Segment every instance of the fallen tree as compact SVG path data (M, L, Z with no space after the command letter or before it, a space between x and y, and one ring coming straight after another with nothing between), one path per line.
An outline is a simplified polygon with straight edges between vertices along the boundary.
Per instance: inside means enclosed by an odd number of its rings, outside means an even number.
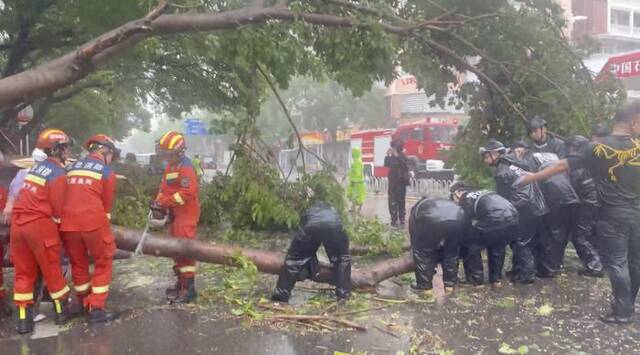
M240 255L252 261L260 272L272 274L279 274L284 262L284 254L276 252L245 248L239 246L224 244L217 244L195 240L186 240L164 237L158 234L153 233L148 235L142 248L142 254L166 257L187 257L195 259L201 262L235 266L234 257ZM412 271L414 267L413 261L408 253L400 257L381 261L364 270L352 269L352 284L354 288L363 289L372 289L383 280ZM134 251L141 237L141 232L114 226L114 232L117 247L123 250ZM328 265L321 265L321 271L317 282L331 283L332 275L332 267Z

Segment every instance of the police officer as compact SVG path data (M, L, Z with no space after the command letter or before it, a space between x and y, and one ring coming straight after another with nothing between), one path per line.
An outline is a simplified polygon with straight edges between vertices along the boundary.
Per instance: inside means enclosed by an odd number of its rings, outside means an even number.
M540 183L541 188L550 212L544 218L545 228L540 232L538 244L539 252L547 256L547 262L538 262L538 277L553 277L561 271L565 250L571 231L574 227L573 217L580 201L567 174L562 174L550 178ZM532 142L525 157L530 163L531 171L538 171L564 157L566 153L566 148L564 142L557 138L549 136L547 132L547 124L545 120L539 117L535 117L528 122L528 132Z
M286 254L285 261L277 281L275 289L272 295L272 300L279 302L288 302L295 283L306 279L315 279L319 272L319 265L316 253L319 247L323 245L333 267L333 280L336 286L335 293L338 301L345 300L351 296L351 257L349 251L349 241L344 229L339 213L332 206L325 202L316 202L306 210L301 219L301 227L292 241Z
M600 203L596 231L602 252L602 258L611 282L614 299L611 305L611 311L600 317L601 321L612 323L629 323L634 312L634 306L640 285L640 103L624 103L615 113L613 131L599 142L594 142L586 145L579 154L570 156L537 173L521 177L516 184L522 185L544 180L554 175L581 168L589 169L594 179Z
M470 220L471 226L469 236L465 243L469 245L467 255L464 261L466 269L482 278L483 268L481 254L481 248L487 248L489 275L489 282L493 288L500 286L506 251L506 246L516 238L519 218L516 208L507 200L493 191L475 189L463 183L456 183L451 188L451 199L457 204L461 206Z
M522 167L522 161L506 151L504 144L491 138L486 144L479 148L479 153L486 165L493 168L497 193L508 201L518 210L519 218L516 239L512 246L514 255L514 275L512 281L525 284L533 283L535 279L535 264L540 261L544 261L546 257L544 254L539 254L534 257L535 238L540 229L540 220L548 211L542 192L537 184L524 187L514 187L513 184L521 177L530 173Z
M427 297L433 297L432 280L436 272L436 266L441 263L443 271L443 280L446 292L451 292L458 282L458 262L460 241L464 238L468 223L463 210L452 202L444 199L430 198L425 197L413 206L410 212L409 223L409 229L412 255L415 263L415 272L416 284L411 286L415 291Z
M406 195L406 189L409 184L409 173L407 157L403 154L404 144L402 139L391 141L391 147L388 151L384 161L384 166L389 168L388 183L388 202L391 221L391 225L403 227L405 223Z
M595 245L595 220L599 203L596 186L590 172L584 168L570 170L570 176L572 184L580 199L580 204L574 209L573 226L571 234L571 240L584 267L580 272L584 276L600 277L604 276L603 270L603 266ZM589 143L588 139L579 135L570 138L567 142L568 155L576 155Z

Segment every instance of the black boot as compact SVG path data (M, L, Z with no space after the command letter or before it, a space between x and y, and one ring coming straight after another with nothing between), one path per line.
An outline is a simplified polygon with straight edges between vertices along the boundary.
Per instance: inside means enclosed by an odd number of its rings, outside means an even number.
M180 276L178 270L174 267L173 271L176 279L175 283L173 287L166 288L165 292L166 300L170 301L174 300L177 296L180 289L180 280L179 282Z
M33 309L31 304L27 306L18 306L18 317L17 322L16 329L19 334L25 334L33 332L34 328L34 324Z
M6 299L6 297L1 297L0 300L0 319L11 316L12 312L12 310L9 304Z
M183 304L190 303L197 298L197 293L195 289L195 280L193 276L188 278L180 278L180 288L177 294L176 298L170 301L171 304Z
M117 317L113 314L105 311L104 309L94 308L95 309L90 309L87 320L90 324L103 323L109 322L114 320Z
M613 313L609 313L599 316L599 319L603 322L613 324L627 324L631 323L631 318L629 317L624 317L618 316Z
M53 300L53 305L54 309L55 317L54 321L56 325L62 325L66 323L71 319L71 314L70 316L69 309L70 303L68 298L63 298L65 299Z

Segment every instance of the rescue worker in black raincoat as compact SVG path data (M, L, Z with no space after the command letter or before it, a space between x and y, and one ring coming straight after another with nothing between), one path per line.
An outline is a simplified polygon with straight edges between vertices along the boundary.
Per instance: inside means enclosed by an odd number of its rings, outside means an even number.
M600 277L604 276L602 263L596 247L595 232L595 220L599 204L596 186L590 172L584 168L578 168L570 171L571 182L580 199L580 204L574 209L573 224L573 228L571 232L571 240L584 267L580 272L584 276ZM567 142L568 155L576 155L589 143L588 139L579 135L570 138Z
M568 174L561 174L552 177L540 183L545 200L550 211L544 218L544 228L538 237L537 249L539 255L544 255L537 263L538 277L553 277L561 272L565 250L571 231L574 227L574 210L578 208L579 198L570 181ZM565 143L559 139L548 135L546 121L539 117L535 117L528 122L528 132L532 142L525 157L530 164L530 171L538 171L563 158L566 153Z
M319 272L319 265L316 253L319 247L323 245L333 267L333 283L336 287L335 293L338 300L343 300L349 298L351 291L351 257L349 251L349 241L344 229L339 213L332 206L325 202L316 202L306 210L301 219L301 226L291 243L286 255L284 265L278 279L277 284L272 296L272 300L280 302L288 302L295 283L306 279L315 279Z
M412 254L415 264L415 272L416 284L411 286L416 292L423 293L426 297L433 296L432 286L432 279L436 272L436 266L441 263L443 271L443 281L446 293L451 292L458 282L458 269L459 243L464 238L468 223L463 210L451 201L443 199L424 197L411 208L409 219L409 229Z
M409 184L409 176L408 161L403 152L404 146L403 140L399 139L391 142L391 147L388 151L384 161L384 166L389 168L388 181L388 203L391 220L391 225L403 227L405 223L406 195L406 189Z
M591 141L598 142L603 138L609 135L611 131L606 123L597 123L592 125L592 128Z
M599 142L593 142L585 145L579 154L570 156L537 173L520 178L515 185L520 186L544 180L551 176L582 168L590 170L596 185L600 206L597 218L596 231L602 259L610 280L614 297L610 312L600 317L602 321L610 323L630 323L635 310L635 304L640 286L640 102L624 103L615 113L613 131Z
M462 207L470 221L471 227L467 238L463 243L467 245L467 254L464 260L465 273L469 272L473 274L475 279L483 279L483 264L480 249L487 248L489 276L489 282L493 288L500 286L506 251L506 247L516 238L519 221L519 216L515 207L507 200L495 192L487 190L479 190L462 183L456 183L451 188L451 198L454 202Z
M479 153L485 164L493 168L497 193L511 203L518 210L519 220L515 241L512 245L514 259L514 274L512 281L516 283L530 284L534 282L536 271L535 264L539 258L544 256L534 256L535 238L541 226L540 222L543 216L549 212L541 191L537 184L517 188L512 185L520 178L531 173L522 168L522 161L512 154L507 152L504 144L496 140L491 139L483 146L479 148Z

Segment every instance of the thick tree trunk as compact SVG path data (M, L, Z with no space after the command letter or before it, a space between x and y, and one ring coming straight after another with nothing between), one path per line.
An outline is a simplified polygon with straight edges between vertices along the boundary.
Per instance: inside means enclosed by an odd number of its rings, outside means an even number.
M203 262L234 266L233 257L240 254L252 261L260 272L274 274L279 274L284 262L284 254L276 252L244 248L232 245L218 244L195 240L182 240L150 233L145 241L142 250L143 254L168 257L188 257ZM401 257L382 261L364 270L352 269L352 284L354 288L364 289L373 288L380 282L386 279L412 271L414 267L413 261L408 253ZM141 232L114 226L114 232L118 249L134 251L141 237ZM328 265L322 265L319 280L320 282L331 283L332 275L332 267Z
M239 246L224 244L216 244L203 241L178 239L150 232L143 245L142 252L147 255L167 257L187 257L202 262L225 265L234 266L234 256L241 255L252 261L260 272L272 274L279 274L284 262L284 254L277 252L245 248ZM413 260L408 253L398 258L383 260L364 270L352 269L352 284L355 289L370 289L375 288L377 284L386 279L406 273L411 272L414 268ZM134 251L141 237L140 231L114 226L113 230L118 250L118 258L126 258L131 255L126 251ZM322 264L318 282L331 283L332 277L332 266ZM8 229L0 226L0 236L6 236ZM7 261L4 266L10 266Z

